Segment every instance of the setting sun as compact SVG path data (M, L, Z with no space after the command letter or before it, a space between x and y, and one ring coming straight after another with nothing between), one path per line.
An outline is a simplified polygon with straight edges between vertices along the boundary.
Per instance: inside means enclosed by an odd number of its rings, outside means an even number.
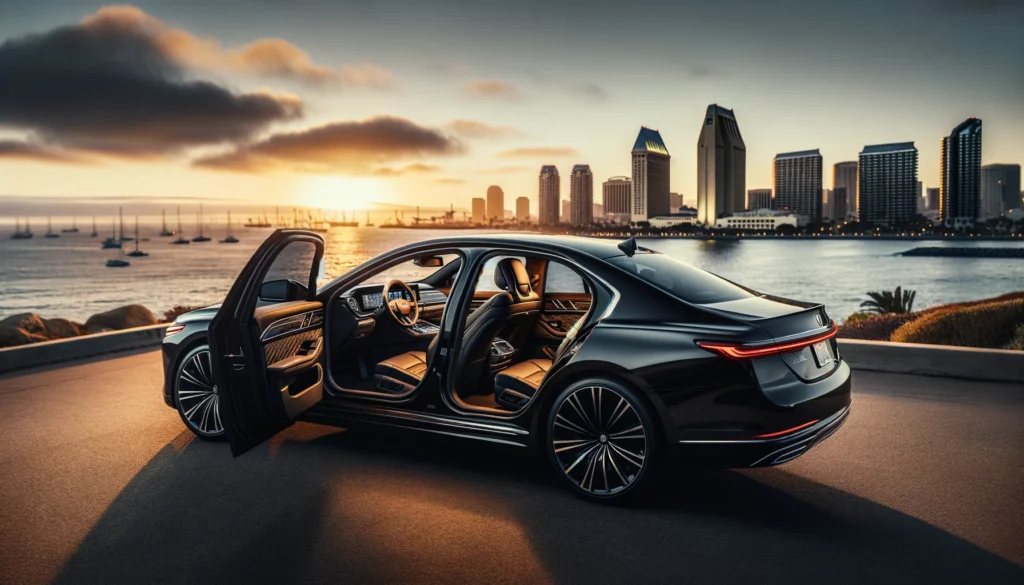
M371 209L390 201L389 194L380 181L376 179L333 176L308 177L304 183L298 203L305 206L334 211Z

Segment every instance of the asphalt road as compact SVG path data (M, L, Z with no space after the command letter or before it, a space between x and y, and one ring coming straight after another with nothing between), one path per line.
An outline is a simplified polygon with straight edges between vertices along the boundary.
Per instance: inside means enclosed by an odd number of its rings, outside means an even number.
M541 461L515 450L431 436L350 431L300 423L244 457L232 459L225 445L195 441L160 397L159 353L146 353L0 378L0 583L59 582L450 582L875 583L1024 583L1024 387L856 372L853 411L844 428L802 458L778 468L740 471L681 470L660 499L627 508L588 504L564 489Z

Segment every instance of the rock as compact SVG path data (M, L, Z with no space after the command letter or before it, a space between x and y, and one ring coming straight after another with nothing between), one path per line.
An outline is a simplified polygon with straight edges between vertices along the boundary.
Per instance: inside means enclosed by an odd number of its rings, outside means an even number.
M94 333L110 330L119 330L157 324L158 320L144 305L135 304L117 308L91 316L86 322L84 328Z
M11 316L0 321L0 347L16 346L50 340L67 338L87 334L88 332L83 325L64 319L44 319L33 313L24 313Z

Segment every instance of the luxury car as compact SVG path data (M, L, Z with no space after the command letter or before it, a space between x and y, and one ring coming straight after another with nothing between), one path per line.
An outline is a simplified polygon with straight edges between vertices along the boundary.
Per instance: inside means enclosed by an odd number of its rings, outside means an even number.
M627 241L524 235L467 236L431 240L395 249L318 286L325 245L319 234L299 230L277 230L263 243L236 279L222 305L184 314L168 327L163 345L164 399L198 437L226 439L236 457L297 420L340 426L379 424L539 450L574 491L593 500L614 500L655 485L657 470L675 459L735 467L776 465L794 459L837 430L849 414L851 374L835 343L836 327L821 305L765 295Z

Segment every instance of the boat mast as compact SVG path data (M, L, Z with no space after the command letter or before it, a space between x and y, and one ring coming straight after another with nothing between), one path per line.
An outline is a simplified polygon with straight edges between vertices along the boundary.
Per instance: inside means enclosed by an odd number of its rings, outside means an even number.
M138 221L138 217L136 214L135 219L135 249L137 253L139 250L139 238Z
M118 239L121 241L125 240L124 239L123 230L123 208L119 207L119 216L120 220L119 224L120 226L120 230Z

